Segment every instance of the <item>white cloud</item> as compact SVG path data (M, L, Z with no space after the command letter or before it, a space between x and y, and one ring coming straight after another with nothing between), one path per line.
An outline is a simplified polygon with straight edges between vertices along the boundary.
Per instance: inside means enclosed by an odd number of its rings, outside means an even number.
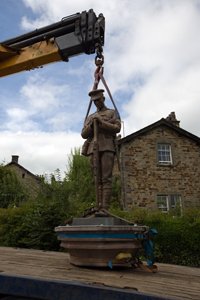
M197 8L194 1L143 1L138 2L133 1L129 6L130 10L129 16L125 20L122 12L121 17L121 22L126 25L126 31L123 24L121 29L116 26L119 30L118 34L111 34L108 39L109 49L105 59L110 62L107 70L108 82L110 83L112 91L128 94L129 99L125 99L126 104L122 112L124 117L126 134L128 134L162 118L167 116L172 111L176 111L177 116L181 121L181 126L199 136L200 128L196 111L200 111L199 90L199 86L198 82L200 74L200 42L198 38L198 29L200 25L200 12ZM134 17L130 17L133 11ZM114 33L117 29L112 28ZM114 20L112 23L114 28Z
M126 132L130 133L157 120L162 117L166 117L171 111L175 111L179 119L181 119L181 126L199 136L200 128L197 117L195 121L196 111L200 109L199 95L200 89L198 83L198 79L200 75L200 40L195 38L198 36L198 29L200 24L199 13L191 2L186 2L174 1L175 4L168 6L162 6L161 10L157 11L154 17L146 11L146 17L141 22L140 26L135 30L136 34L136 44L133 45L132 52L128 57L130 63L129 74L132 70L132 76L140 72L140 78L144 78L142 84L138 86L130 82L131 76L128 75L129 88L132 88L133 94L128 104L124 107L127 117L125 118Z
M46 125L50 124L52 119L60 118L61 111L66 110L67 107L70 106L70 88L68 84L59 84L49 78L42 77L37 74L29 77L22 87L19 93L17 102L10 102L8 107L6 109L8 119L5 125L7 130L16 131L21 130L25 131L34 130L42 128ZM61 127L54 126L51 130L61 130ZM62 124L63 129L70 125L66 123ZM66 120L62 117L63 121ZM64 112L61 113L64 115Z
M31 111L35 113L43 111L48 112L46 111L51 111L58 107L62 107L64 104L63 100L64 96L66 98L69 93L70 88L67 84L63 85L59 84L57 84L51 79L44 78L40 76L37 73L37 76L33 75L34 76L29 77L28 81L23 87L22 85L21 91L20 91L25 103L27 102L27 103L30 107Z
M11 118L13 118L20 122L22 120L26 119L28 116L29 115L27 111L21 108L17 108L16 107L12 108L9 108L7 111L8 116Z
M46 173L50 174L54 172L58 168L61 170L62 176L66 170L68 160L68 156L75 147L80 147L82 143L82 139L79 133L71 132L56 132L52 133L42 132L29 132L17 132L13 133L9 132L0 132L0 143L1 153L3 153L2 161L9 163L12 155L19 155L19 163L24 167L33 173L36 174L42 175Z

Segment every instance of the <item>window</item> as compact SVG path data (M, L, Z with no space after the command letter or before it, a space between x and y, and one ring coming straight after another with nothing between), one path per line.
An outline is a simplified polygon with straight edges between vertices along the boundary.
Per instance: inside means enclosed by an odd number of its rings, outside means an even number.
M157 203L158 209L159 209L164 212L167 212L169 210L168 203L168 196L166 195L158 195L157 198Z
M172 209L176 208L176 207L181 205L181 196L179 195L173 194L175 195L170 195L170 208Z
M168 164L172 164L172 160L171 145L169 144L158 144L157 146L158 160L159 164L163 164L167 165Z
M158 209L159 209L163 212L167 212L172 209L176 209L174 208L181 206L181 196L178 194L164 195L165 194L161 195L157 195L157 203Z

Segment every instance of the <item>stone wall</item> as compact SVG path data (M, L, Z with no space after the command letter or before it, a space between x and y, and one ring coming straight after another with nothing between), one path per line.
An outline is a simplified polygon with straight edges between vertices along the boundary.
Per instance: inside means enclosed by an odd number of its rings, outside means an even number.
M38 194L41 188L40 181L37 177L32 174L25 169L15 164L14 164L7 165L7 169L8 168L16 173L18 179L25 189L30 196L31 198L35 198Z
M134 206L155 209L157 208L157 204L156 199L158 194L180 194L183 208L194 207L200 207L200 146L196 142L168 127L164 125L153 129L134 138L131 141L122 143L120 147L121 174L122 188L122 195L126 208L130 208ZM167 143L171 144L172 150L172 155L173 163L170 165L161 165L158 163L157 150L157 143Z

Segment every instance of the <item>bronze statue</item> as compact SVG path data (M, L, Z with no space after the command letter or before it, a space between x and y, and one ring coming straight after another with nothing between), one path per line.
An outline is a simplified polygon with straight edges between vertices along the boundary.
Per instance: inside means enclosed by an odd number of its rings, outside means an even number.
M92 167L95 180L96 190L96 196L98 208L108 209L112 191L112 174L114 163L114 158L116 150L115 143L116 133L120 132L121 126L120 118L119 117L115 110L107 108L104 103L105 99L104 94L104 90L101 89L97 90L92 90L89 94L97 109L97 111L86 118L83 129L81 134L84 139L87 139L84 145L84 155L89 156Z

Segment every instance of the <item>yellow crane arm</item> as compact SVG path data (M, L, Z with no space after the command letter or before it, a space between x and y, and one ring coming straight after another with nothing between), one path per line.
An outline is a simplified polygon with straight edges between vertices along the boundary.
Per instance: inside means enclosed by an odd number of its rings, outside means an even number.
M26 70L30 70L52 62L59 61L61 60L61 56L60 56L58 48L54 41L43 41L22 49L19 54L3 47L4 46L0 45L0 77Z
M21 71L34 69L50 63L63 60L64 61L68 61L69 57L83 53L90 54L100 50L104 44L104 40L105 20L102 14L97 17L91 8L87 13L86 11L64 18L59 22L55 23L20 36L0 43L0 77L1 77L16 73Z

